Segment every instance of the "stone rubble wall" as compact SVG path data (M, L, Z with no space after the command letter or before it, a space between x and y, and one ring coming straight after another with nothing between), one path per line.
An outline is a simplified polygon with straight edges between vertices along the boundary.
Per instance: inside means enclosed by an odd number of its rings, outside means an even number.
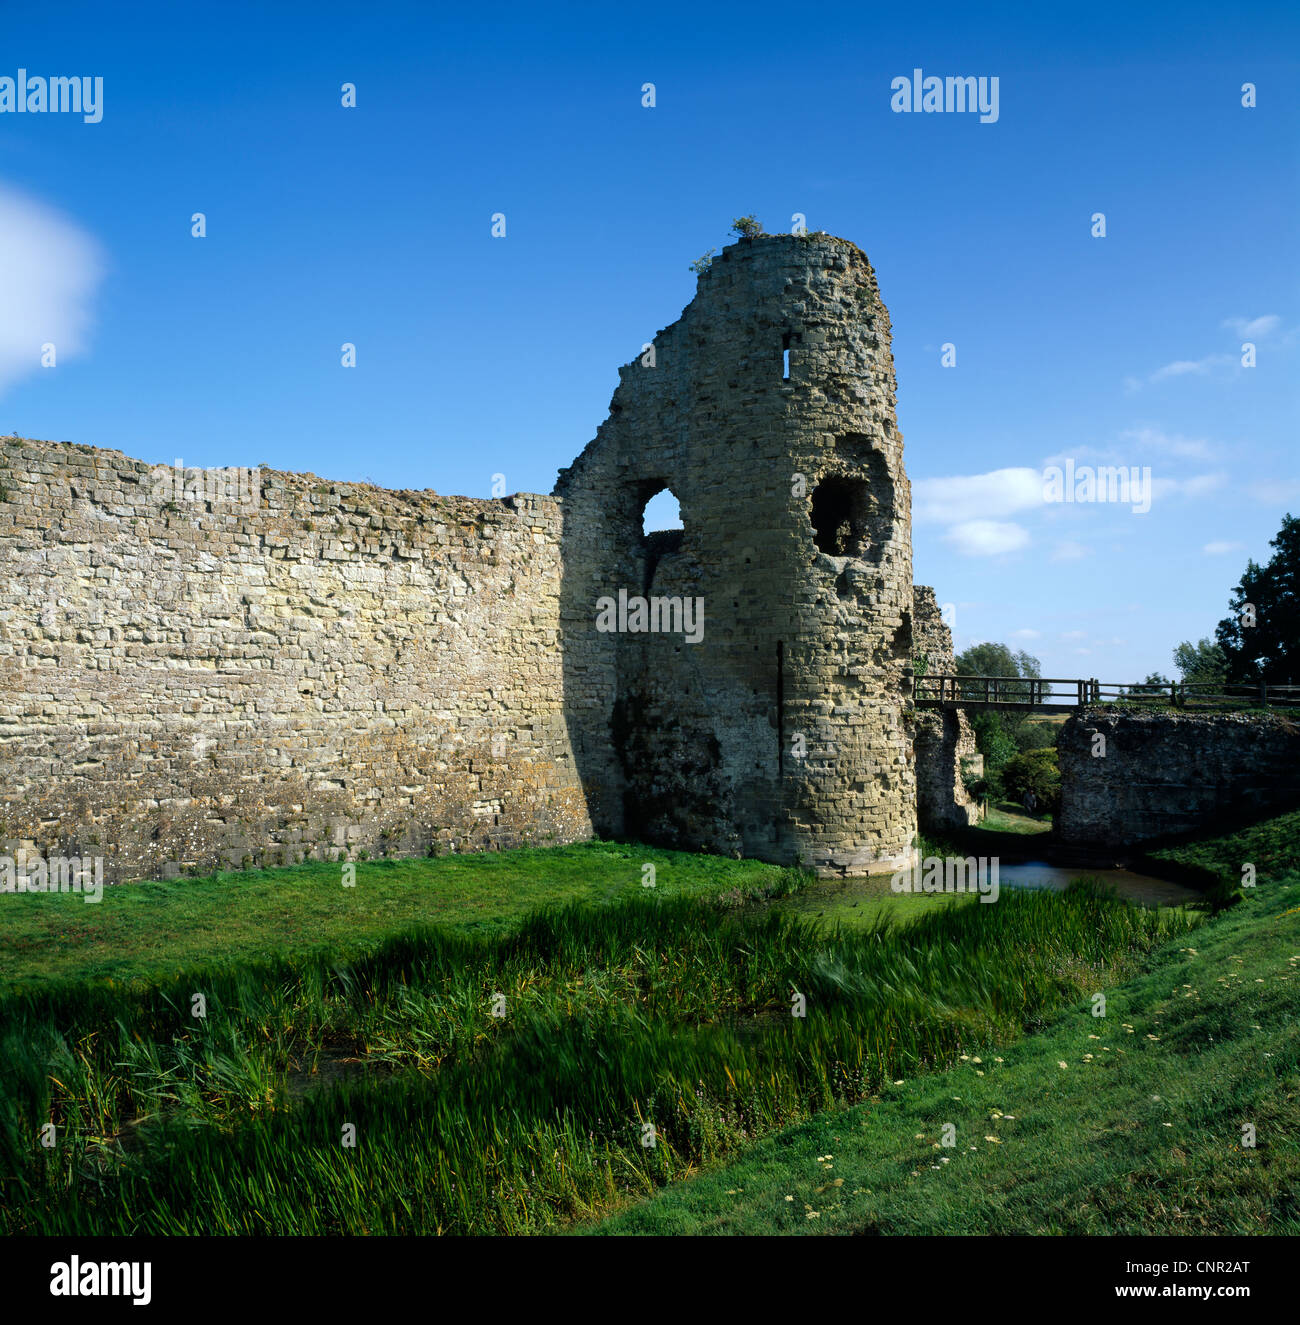
M1135 710L1104 706L1085 709L1065 722L1058 743L1062 785L1062 803L1057 828L1064 842L1117 848L1157 842L1269 809L1300 805L1300 720L1283 714L1197 713L1165 709ZM1104 736L1104 755L1094 756L1095 739Z
M964 709L924 710L912 712L918 818L922 828L968 827L978 821L978 807L967 792L965 783L983 775L983 761ZM914 590L914 657L926 659L926 673L934 675L955 673L955 663L951 630L943 618L932 587L917 585Z
M108 881L307 859L409 854L585 839L592 829L568 737L560 645L562 508L552 497L526 495L490 501L401 492L261 469L251 502L190 500L172 488L169 471L93 447L7 438L0 451L0 838L49 854L102 856Z

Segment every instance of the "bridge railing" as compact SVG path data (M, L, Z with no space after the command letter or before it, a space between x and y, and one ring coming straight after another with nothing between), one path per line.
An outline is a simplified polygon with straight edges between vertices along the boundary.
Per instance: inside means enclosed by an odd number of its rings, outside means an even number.
M1082 705L1091 701L1088 697L1091 681L1079 679L954 675L921 675L914 679L914 697L916 701L943 704L1013 705L1027 707Z
M1156 687L1137 683L1111 683L1092 678L1033 678L937 674L914 677L914 702L928 705L1038 707L1066 708L1120 703L1185 708L1261 707L1300 707L1300 685L1262 683L1241 685L1171 682Z

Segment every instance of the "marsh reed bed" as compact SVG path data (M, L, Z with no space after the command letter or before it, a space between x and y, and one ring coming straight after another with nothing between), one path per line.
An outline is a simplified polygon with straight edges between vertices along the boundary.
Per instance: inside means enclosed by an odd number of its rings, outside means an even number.
M712 898L637 896L611 904L546 907L499 936L414 928L358 957L321 954L201 970L140 984L65 983L13 992L0 1001L0 1227L9 1233L521 1233L555 1231L734 1154L763 1132L869 1097L884 1084L1035 1029L1058 1008L1136 972L1153 946L1197 923L1187 912L1139 910L1082 883L1061 894L1005 891L994 906L974 902L937 909L912 924L830 929L770 905L727 906Z

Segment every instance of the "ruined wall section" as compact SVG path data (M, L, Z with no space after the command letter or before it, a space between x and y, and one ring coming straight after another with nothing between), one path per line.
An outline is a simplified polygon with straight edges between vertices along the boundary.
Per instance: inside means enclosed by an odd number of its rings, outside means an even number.
M890 867L908 857L915 828L915 789L903 685L911 654L910 492L902 461L888 320L869 262L853 244L821 234L765 236L732 244L701 276L695 298L677 322L653 338L654 351L623 367L606 423L556 486L566 508L564 619L566 680L573 741L598 828L675 845L806 864L832 874ZM595 628L596 601L620 591L704 599L704 638L696 645L670 634L600 634ZM639 519L646 499L668 486L680 502L684 530L664 547L643 541Z
M592 831L568 739L559 648L562 516L556 500L533 495L485 502L331 482L308 475L261 471L251 507L225 501L159 500L154 469L113 451L9 438L0 445L0 837L51 853L103 856L108 880L342 856L421 853L584 838Z
M1119 848L1160 841L1276 808L1300 806L1300 722L1285 714L1205 713L1130 710L1100 707L1074 714L1063 727L1057 744L1062 780L1062 805L1056 828L1062 841L1090 846Z
M982 776L983 764L972 728L963 709L924 709L911 712L915 760L918 818L922 827L945 828L970 826L978 820L978 809L966 789L966 782ZM956 669L951 631L940 610L932 588L918 585L914 589L914 659L923 659L927 674L953 674Z

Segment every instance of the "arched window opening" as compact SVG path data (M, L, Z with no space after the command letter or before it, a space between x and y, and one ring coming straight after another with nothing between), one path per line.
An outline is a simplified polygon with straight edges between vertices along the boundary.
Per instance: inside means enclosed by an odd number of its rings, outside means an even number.
M653 579L656 567L662 558L677 552L682 548L684 531L679 500L665 482L658 481L645 485L640 519L642 548L645 560L645 582L647 589Z

